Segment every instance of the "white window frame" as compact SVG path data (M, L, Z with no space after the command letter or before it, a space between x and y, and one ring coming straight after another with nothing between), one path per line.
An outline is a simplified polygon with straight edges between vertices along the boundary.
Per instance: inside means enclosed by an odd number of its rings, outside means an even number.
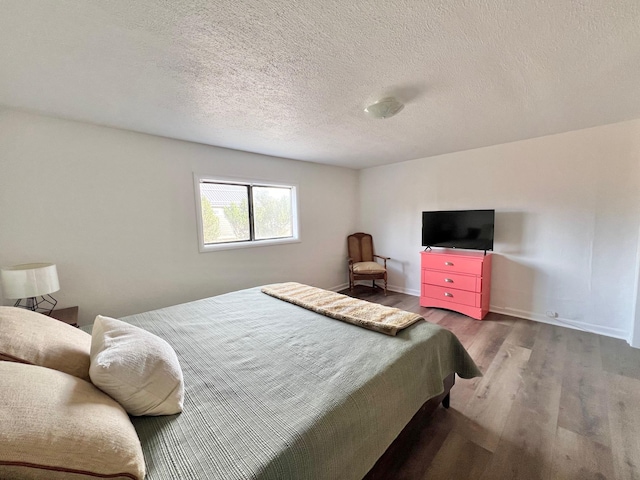
M300 235L298 207L298 186L292 184L276 183L272 181L229 177L221 177L204 174L194 173L194 188L198 238L199 250L201 253L224 250L268 246L295 243L301 243ZM249 240L233 242L213 244L204 244L203 223L201 201L201 194L200 185L203 183L218 183L233 184L242 186L273 187L287 188L291 189L292 197L292 237L260 240Z

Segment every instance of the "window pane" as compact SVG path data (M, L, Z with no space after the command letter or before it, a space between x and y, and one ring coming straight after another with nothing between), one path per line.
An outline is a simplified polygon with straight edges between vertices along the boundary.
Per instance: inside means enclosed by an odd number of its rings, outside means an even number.
M282 187L261 187L255 186L253 189L253 198L254 220L255 236L256 240L292 237L292 192L290 188Z
M234 185L215 183L200 183L204 244L224 243L250 240L248 201L248 187L243 185Z

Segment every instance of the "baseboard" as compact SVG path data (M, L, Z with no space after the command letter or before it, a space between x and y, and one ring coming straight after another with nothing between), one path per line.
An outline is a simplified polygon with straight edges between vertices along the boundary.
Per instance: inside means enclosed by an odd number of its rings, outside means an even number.
M557 326L569 328L620 339L627 340L627 332L621 329L592 324L563 318L551 318L537 313L520 310L507 307L499 307L491 305L490 312L492 312L517 317Z
M348 283L344 283L337 286L326 289L328 290L338 292L342 290L346 289L350 286L349 285Z
M408 289L400 286L392 285L388 285L388 290L413 296L417 296L418 298L420 295L420 290Z
M406 294L414 296L420 296L420 291L418 290L407 289L402 287L388 284L387 289L389 291ZM342 285L338 287L331 288L330 290L335 291L339 291L345 289L349 287L348 283ZM370 286L370 281L360 281L355 283L357 285L366 285ZM382 288L382 284L377 282L378 287Z
M553 319L543 315L532 312L506 307L500 307L491 305L490 312L521 318L557 326L569 328L621 339L629 343L628 332L621 329L586 323L568 319L560 318ZM414 296L420 296L420 290L409 289L395 285L389 285L387 290ZM332 291L340 291L349 287L347 283L328 289Z

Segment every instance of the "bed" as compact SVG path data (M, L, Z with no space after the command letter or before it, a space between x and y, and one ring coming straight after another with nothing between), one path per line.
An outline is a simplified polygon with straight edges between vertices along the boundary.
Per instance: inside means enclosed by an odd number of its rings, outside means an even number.
M182 414L159 417L132 417L133 422L142 444L149 480L173 478L190 479L361 479L366 475L416 413L430 399L442 400L451 386L454 372L463 378L477 377L480 373L454 334L423 320L392 337L329 318L264 294L258 287L122 318L127 322L145 329L167 340L176 351L184 374L185 390L184 408Z

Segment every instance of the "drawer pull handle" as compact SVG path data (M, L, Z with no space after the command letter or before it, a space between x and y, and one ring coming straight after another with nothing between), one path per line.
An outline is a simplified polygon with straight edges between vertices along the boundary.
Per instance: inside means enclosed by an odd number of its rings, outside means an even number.
M445 278L444 281L448 283L454 283L454 281L453 280L449 278Z
M447 266L452 266L455 265L451 262L445 262L444 265Z
M453 294L446 292L445 291L444 296L449 297L453 297Z

